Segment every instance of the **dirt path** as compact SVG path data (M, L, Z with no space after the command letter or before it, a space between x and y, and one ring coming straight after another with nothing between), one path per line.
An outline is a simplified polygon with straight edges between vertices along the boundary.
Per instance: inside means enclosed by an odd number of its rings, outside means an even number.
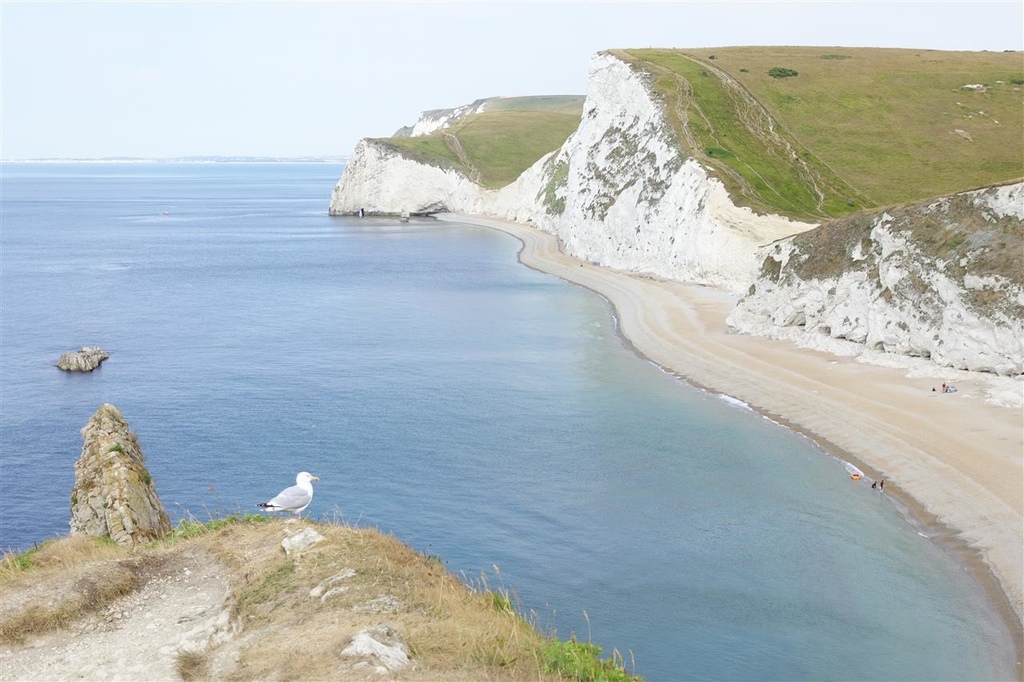
M229 593L225 567L203 549L192 549L170 554L140 577L144 583L139 589L73 625L70 631L57 632L30 639L23 647L0 649L0 678L6 682L17 680L161 680L180 679L177 667L180 650L202 650L208 644L230 636L229 612L224 605Z
M459 160L469 171L467 175L473 182L478 183L480 182L481 173L471 161L457 137L451 133L441 131L443 136L449 149L454 153Z

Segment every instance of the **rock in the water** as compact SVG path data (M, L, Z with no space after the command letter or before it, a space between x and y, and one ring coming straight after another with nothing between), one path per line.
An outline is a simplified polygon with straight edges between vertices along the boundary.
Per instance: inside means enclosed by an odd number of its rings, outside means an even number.
M136 437L114 405L104 404L82 429L83 445L81 456L75 464L75 481L71 496L71 532L111 538L119 545L132 546L163 537L171 530L170 520L157 494Z
M105 360L109 358L109 354L97 347L84 347L80 350L63 353L58 360L57 367L62 370L88 372L94 370Z

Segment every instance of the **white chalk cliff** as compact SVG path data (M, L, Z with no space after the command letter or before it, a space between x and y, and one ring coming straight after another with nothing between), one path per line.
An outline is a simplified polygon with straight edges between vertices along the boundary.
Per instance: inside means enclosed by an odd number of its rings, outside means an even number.
M1021 316L1008 308L1003 314L977 311L968 289L1024 302L1020 288L1010 282L962 273L944 274L933 258L913 265L915 251L882 218L856 260L875 259L881 279L872 284L862 268L824 279L765 281L762 265L769 256L784 265L795 251L793 241L818 225L757 213L734 204L724 186L698 161L685 155L646 74L609 53L599 53L592 58L581 124L560 148L539 160L510 185L497 190L485 189L454 169L413 161L382 140L364 139L357 146L331 196L330 214L380 214L457 212L492 216L524 223L559 237L568 255L616 269L722 288L738 295L748 294L730 320L733 331L789 338L797 335L787 328L797 325L804 344L831 350L835 338L858 347L928 357L938 364L1014 375L1023 373ZM1021 186L978 194L978 214L986 211L1021 222ZM893 281L928 281L933 313L917 314L912 297L892 299ZM429 123L413 128L413 135L448 125L457 116L429 116ZM941 201L932 210L944 211Z
M721 183L694 160L681 157L679 145L645 76L614 56L600 52L591 61L587 95L580 126L560 149L541 159L512 184L497 190L486 190L456 171L412 161L390 146L368 138L359 142L332 194L331 214L357 213L361 207L370 213L413 213L458 212L488 215L527 223L559 237L570 255L609 267L722 287L738 293L746 290L760 264L756 249L777 239L815 227L776 216L762 216L734 205Z
M1020 251L1019 237L1024 216L1024 184L1016 183L836 221L806 235L785 239L762 250L765 258L759 277L727 320L734 331L790 340L800 345L858 356L864 349L930 359L942 367L1014 376L1024 373L1024 291L1013 259L1005 260L1007 252ZM969 226L968 237L956 236ZM1018 243L1006 245L1016 233Z

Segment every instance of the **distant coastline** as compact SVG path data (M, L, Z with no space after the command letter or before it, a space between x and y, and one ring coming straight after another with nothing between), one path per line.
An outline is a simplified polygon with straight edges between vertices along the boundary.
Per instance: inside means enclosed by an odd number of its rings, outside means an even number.
M18 159L0 159L0 163L34 164L41 163L118 163L129 164L152 163L317 163L342 164L348 162L348 155L344 156L310 156L288 157L264 156L190 156L159 158L152 158L117 156L97 158L40 158Z

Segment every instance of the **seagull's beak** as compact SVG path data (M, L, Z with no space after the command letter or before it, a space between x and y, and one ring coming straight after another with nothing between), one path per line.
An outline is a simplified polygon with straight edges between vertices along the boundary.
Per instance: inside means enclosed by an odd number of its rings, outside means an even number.
M319 481L320 480L319 477L315 476L311 476L311 480L315 481Z

